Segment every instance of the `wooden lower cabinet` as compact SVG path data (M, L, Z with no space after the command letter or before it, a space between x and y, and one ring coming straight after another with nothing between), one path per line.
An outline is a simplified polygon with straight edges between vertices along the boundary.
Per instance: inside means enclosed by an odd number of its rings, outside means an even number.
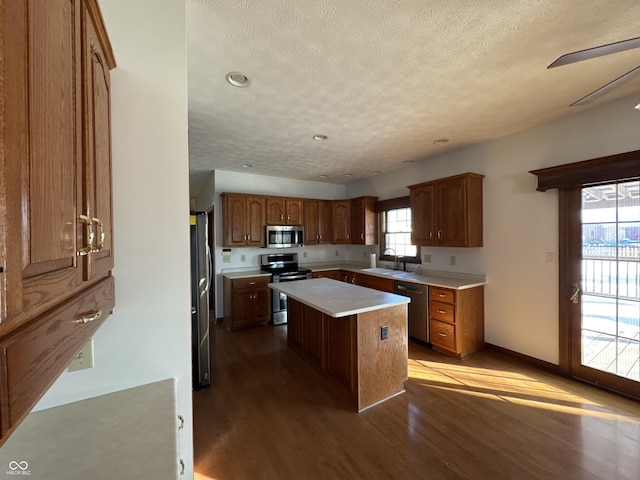
M312 278L330 278L336 280L341 280L341 271L339 270L328 270L324 271L320 271L314 272L312 274Z
M430 286L429 291L429 317L430 339L434 349L446 354L462 358L484 348L484 286L467 289L457 290Z
M271 315L271 292L267 285L270 281L270 276L259 276L255 277L251 277L232 279L224 277L223 287L224 307L224 325L229 331L241 328L263 325L269 322Z
M288 345L355 406L356 410L361 411L404 391L404 383L408 377L407 305L403 305L337 318L325 314L289 297L288 310ZM379 336L382 326L388 327L389 337L383 341Z
M371 275L360 273L355 273L355 282L357 285L378 290L383 291L390 293L394 293L394 280L389 278L384 278L373 275Z

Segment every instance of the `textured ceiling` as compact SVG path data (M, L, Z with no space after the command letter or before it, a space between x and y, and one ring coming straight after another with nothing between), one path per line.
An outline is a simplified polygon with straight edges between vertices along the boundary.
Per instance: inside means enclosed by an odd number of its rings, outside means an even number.
M635 79L588 106L568 107L575 101L640 64L640 48L549 70L545 67L562 54L640 36L640 2L634 0L294 0L187 0L190 173L225 170L344 184L380 172L386 172L447 150L492 139L635 93L640 103L640 79ZM234 88L224 80L228 72L243 72L252 82L247 88ZM314 133L328 136L326 142L313 141ZM451 141L444 145L433 143L442 137Z

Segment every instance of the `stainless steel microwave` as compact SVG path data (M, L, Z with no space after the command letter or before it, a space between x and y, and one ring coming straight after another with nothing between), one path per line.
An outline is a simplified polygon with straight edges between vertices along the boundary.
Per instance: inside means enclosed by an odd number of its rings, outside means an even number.
M266 248L285 248L300 247L304 246L304 226L266 226Z

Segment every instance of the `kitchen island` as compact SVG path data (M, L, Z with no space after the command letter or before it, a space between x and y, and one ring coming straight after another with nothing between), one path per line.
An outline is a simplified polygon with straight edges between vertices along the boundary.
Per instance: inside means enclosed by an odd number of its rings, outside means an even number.
M408 338L407 305L411 300L406 297L349 284L326 278L269 284L270 288L280 291L288 296L288 346L332 384L349 400L358 412L362 411L404 392L404 383L408 377Z

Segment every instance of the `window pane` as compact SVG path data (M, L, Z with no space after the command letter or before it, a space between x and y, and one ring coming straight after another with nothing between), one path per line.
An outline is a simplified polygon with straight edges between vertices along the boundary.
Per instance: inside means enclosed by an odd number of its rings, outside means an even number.
M411 244L411 212L410 208L401 208L387 211L385 216L386 220L384 240L384 249L390 248L399 256L417 257L418 253L417 247Z

